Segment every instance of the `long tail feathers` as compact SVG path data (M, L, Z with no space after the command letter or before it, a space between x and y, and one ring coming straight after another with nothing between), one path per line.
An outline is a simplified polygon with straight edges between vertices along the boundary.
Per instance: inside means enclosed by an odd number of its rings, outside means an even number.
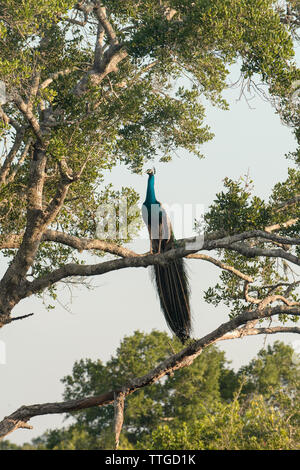
M190 337L191 331L191 317L189 301L190 296L188 279L185 268L184 260L181 258L167 264L166 266L154 265L154 278L162 310L164 314L168 326L181 341L183 343ZM169 243L162 242L161 251L166 251L170 249ZM157 240L153 240L153 251L157 252Z

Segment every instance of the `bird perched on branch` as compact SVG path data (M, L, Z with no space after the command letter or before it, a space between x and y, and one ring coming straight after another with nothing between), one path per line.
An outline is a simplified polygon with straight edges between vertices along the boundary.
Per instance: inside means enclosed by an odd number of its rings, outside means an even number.
M191 317L189 301L189 286L183 258L179 258L162 265L158 264L154 265L154 279L162 310L164 314L167 324L172 331L183 343L190 337L191 329ZM142 213L143 219L148 228L150 240L150 253L162 253L174 249L176 244L170 220L165 210L160 202L156 199L154 185L154 181L155 169L147 170L148 177L148 181L146 197L142 207Z

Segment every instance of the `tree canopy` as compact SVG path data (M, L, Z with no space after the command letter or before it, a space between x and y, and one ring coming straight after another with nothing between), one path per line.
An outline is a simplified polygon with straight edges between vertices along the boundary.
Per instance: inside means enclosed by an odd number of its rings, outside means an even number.
M242 77L247 81L258 76L271 92L284 101L293 82L299 74L293 59L294 52L291 31L285 27L273 1L208 1L166 3L154 0L143 2L82 2L75 4L71 1L24 2L13 0L1 2L1 37L0 78L6 85L7 102L1 108L2 121L3 161L1 172L1 247L12 262L1 283L0 308L4 319L22 298L54 287L63 274L53 270L71 263L80 263L73 246L83 238L95 239L96 209L102 203L119 195L103 183L103 171L122 162L133 171L140 172L145 162L157 156L166 161L174 149L184 148L201 156L201 144L213 136L204 121L205 109L199 98L205 97L221 107L227 106L222 96L229 65L239 61ZM130 204L136 202L137 196L133 188L123 188ZM253 227L262 224L252 218L247 225ZM236 229L237 220L231 220L230 230ZM30 269L31 281L27 280Z

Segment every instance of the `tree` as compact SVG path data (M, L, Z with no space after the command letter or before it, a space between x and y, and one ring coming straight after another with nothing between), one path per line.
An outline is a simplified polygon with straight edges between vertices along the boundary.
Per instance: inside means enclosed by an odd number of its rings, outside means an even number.
M256 358L251 361L249 365L242 367L236 375L236 379L241 378L240 386L233 389L233 398L224 402L215 402L212 410L205 410L199 415L195 414L190 420L182 418L175 427L168 423L159 425L151 434L138 444L139 448L146 449L189 449L240 450L294 450L299 448L299 368L293 362L293 348L276 341L273 347L261 350ZM221 387L225 385L220 382Z
M223 373L225 361L224 354L213 347L204 351L200 361L195 361L189 368L183 369L172 375L132 395L126 402L126 419L122 427L129 442L133 445L146 434L157 427L161 422L171 420L176 416L179 420L188 419L194 416L197 409L205 402L207 407L220 398L219 383L220 377ZM82 396L100 394L108 388L117 388L132 377L143 375L158 362L165 360L174 349L180 351L179 341L171 341L165 333L154 331L149 336L138 331L132 336L124 339L113 358L104 365L90 360L82 360L74 364L72 375L64 378L65 389L64 400L77 399ZM100 410L89 409L82 413L76 415L76 422L96 438L109 427L110 432L114 414L112 407L106 407Z
M237 372L230 368L224 354L214 346L207 348L191 366L180 370L176 374L163 377L160 381L128 397L126 401L125 417L120 445L120 449L153 449L157 450L200 449L299 449L299 370L293 361L293 348L277 341L266 349L262 349L248 365L240 368ZM170 347L180 348L178 340L172 341L166 334L155 331L147 335L137 331L132 336L124 338L114 356L104 364L99 361L81 360L75 363L71 374L61 379L65 386L64 399L75 399L87 394L99 395L105 386L113 387L134 375L145 372L159 359L168 357ZM114 446L113 422L114 418L113 406L92 408L70 415L73 423L63 429L48 431L21 448L57 450L62 449L108 449ZM9 443L4 441L8 448Z
M104 170L122 162L132 171L141 172L144 163L156 157L168 162L174 149L184 148L200 156L201 144L213 137L204 122L205 110L198 98L205 97L216 105L226 108L227 104L222 97L229 66L239 60L243 84L255 85L256 76L268 87L270 96L279 103L283 119L293 124L298 136L298 115L288 104L293 85L300 75L293 59L293 41L298 25L298 2L287 2L288 10L283 11L271 0L218 0L212 4L204 0L164 2L157 0L119 2L107 0L86 2L48 0L42 3L32 0L25 4L17 0L1 1L0 34L0 79L5 83L6 95L0 108L2 148L2 166L0 170L0 249L8 261L6 271L0 282L0 322L2 327L17 319L11 315L15 306L27 297L48 291L55 300L57 283L131 267L145 267L183 256L212 262L222 269L220 283L206 293L207 302L224 302L231 307L230 321L166 360L150 372L98 397L84 398L75 402L21 408L1 423L1 437L18 427L26 427L30 417L40 414L66 411L116 401L117 421L121 424L124 397L175 370L191 364L204 348L217 341L249 334L299 332L295 326L257 327L258 320L298 318L299 305L296 290L300 283L293 279L289 266L299 265L299 172L292 169L286 182L277 183L269 202L251 196L249 184L225 180L226 191L218 195L205 217L205 237L201 247L187 248L184 240L178 242L178 247L164 255L138 254L124 247L131 233L121 239L119 234L103 240L96 237L96 226L105 219L97 220L97 209L121 196L126 197L130 222L135 218L130 210L138 200L134 188L124 188L120 193L108 186L100 190ZM101 258L108 253L116 255L117 259L88 264L80 252L91 252ZM122 222L122 214L116 210L118 228ZM201 253L216 250L217 258ZM297 152L293 157L297 164L299 157Z
M154 431L150 439L140 444L141 449L163 449L186 450L190 449L209 450L294 450L299 449L299 429L286 421L288 416L281 416L276 409L268 405L262 396L255 396L245 406L241 406L237 399L228 405L218 404L211 416L207 415L190 423L183 423L182 427L175 430L168 425L160 425L158 429Z

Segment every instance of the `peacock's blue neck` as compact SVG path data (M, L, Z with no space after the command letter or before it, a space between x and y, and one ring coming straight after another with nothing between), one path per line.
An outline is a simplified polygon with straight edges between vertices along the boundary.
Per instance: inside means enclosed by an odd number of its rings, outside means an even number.
M156 199L154 185L154 175L149 175L147 189L145 204L145 205L149 205L154 204L158 202Z

